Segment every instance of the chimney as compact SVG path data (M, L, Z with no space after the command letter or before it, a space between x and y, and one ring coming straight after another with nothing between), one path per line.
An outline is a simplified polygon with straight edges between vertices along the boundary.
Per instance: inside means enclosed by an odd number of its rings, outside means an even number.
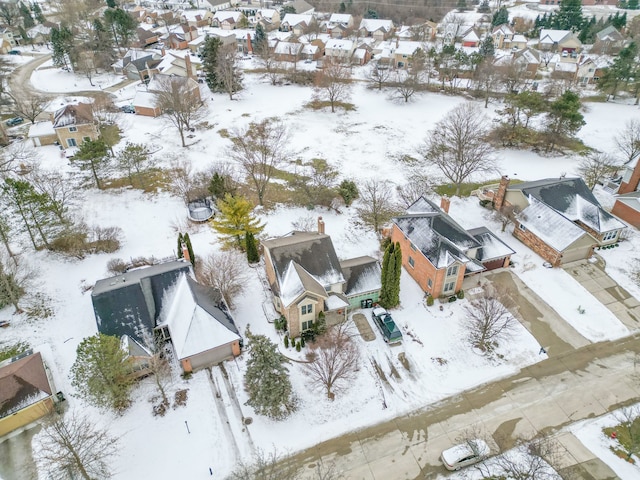
M189 255L189 251L187 247L186 243L182 242L181 245L183 256L183 257L187 262L191 262L190 256Z
M509 185L510 181L509 177L504 174L501 178L500 183L498 189L494 197L493 205L496 210L500 210L503 207L507 189Z
M166 51L164 46L162 46L160 52L161 50L161 54L163 58L166 54Z
M250 33L247 33L247 53L253 55L253 49L252 44L251 37Z
M450 202L450 198L446 195L445 195L441 197L440 207L447 215L449 212Z
M184 58L185 62L185 66L187 78L193 78L192 65L190 57L190 53L186 54Z
M319 216L318 219L318 227L317 229L319 234L325 234L325 224L321 216Z

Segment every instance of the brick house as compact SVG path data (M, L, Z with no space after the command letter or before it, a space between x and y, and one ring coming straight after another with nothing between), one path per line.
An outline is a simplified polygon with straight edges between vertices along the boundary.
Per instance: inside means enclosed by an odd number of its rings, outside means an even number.
M391 240L400 244L402 252L402 262L405 269L426 293L434 297L451 296L460 290L465 276L485 271L508 266L513 250L501 241L486 228L481 228L468 231L455 222L448 214L450 199L443 197L440 208L428 199L421 197L409 207L404 215L394 218L391 234Z
M636 228L640 228L640 191L636 191L620 195L617 196L616 200L611 213L615 215Z
M578 260L589 258L596 246L613 244L617 242L621 231L626 227L622 222L604 210L591 191L580 178L547 179L510 185L509 177L503 176L499 184L485 187L479 195L481 199L490 199L495 209L510 207L516 209L516 219L513 235L547 261L555 266Z
M381 286L380 281L381 270L377 260L368 256L343 261L339 261L330 237L324 233L324 221L319 217L317 232L302 232L296 231L284 236L262 241L266 274L271 289L273 303L277 312L285 317L289 336L294 338L313 326L322 311L328 325L335 324L344 319L349 308L360 307L363 300L377 302Z
M372 37L379 41L384 41L393 35L394 27L392 20L380 19L363 19L359 26L359 32L362 37Z
M54 112L52 122L59 144L64 148L75 147L80 146L85 140L96 140L99 136L99 131L93 116L91 104L85 103L79 103L74 105L70 104Z
M640 158L636 158L624 166L624 170L622 174L622 180L619 188L617 193L624 194L640 190Z

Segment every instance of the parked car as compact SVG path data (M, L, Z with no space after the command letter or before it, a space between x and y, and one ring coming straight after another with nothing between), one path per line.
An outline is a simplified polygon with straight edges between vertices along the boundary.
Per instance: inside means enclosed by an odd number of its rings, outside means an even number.
M382 334L386 343L398 343L402 341L402 334L393 320L392 316L383 308L379 307L375 307L372 311L372 318Z
M9 53L7 54L12 55L21 55L21 52L17 50L11 50L7 52Z
M488 457L490 453L490 449L488 445L484 440L478 439L471 439L463 443L445 450L441 454L441 459L446 469L453 471L481 462Z
M20 124L23 123L24 119L21 117L13 117L5 122L7 126L12 127Z
M131 105L123 105L125 106L121 106L120 109L122 112L127 113L135 114L135 108Z

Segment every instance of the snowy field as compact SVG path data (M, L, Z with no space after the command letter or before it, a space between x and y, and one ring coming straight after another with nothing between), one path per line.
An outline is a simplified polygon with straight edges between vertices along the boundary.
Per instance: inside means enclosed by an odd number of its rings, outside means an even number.
M538 342L521 326L513 340L499 351L504 360L489 360L469 350L461 323L466 300L444 305L443 311L424 307L424 294L403 271L400 308L392 312L406 339L401 347L389 347L379 338L371 342L358 341L362 362L357 380L331 402L310 387L299 365L292 362L289 372L301 407L290 419L278 423L255 415L248 406L241 382L247 355L227 364L228 383L216 368L212 381L202 371L186 382L177 378L173 389L189 388L187 405L170 411L162 418L152 416L150 400L154 387L146 380L134 393L137 402L121 417L96 411L73 396L68 376L79 341L97 332L88 287L105 276L108 259L155 255L158 259L174 254L178 228L185 223L186 211L183 202L165 192L149 195L127 189L119 191L87 191L77 207L88 223L122 228L122 248L113 255L92 255L83 260L72 260L41 252L26 251L39 271L38 286L54 309L54 316L41 322L12 317L12 327L0 331L0 341L27 340L33 345L49 344L60 383L56 389L65 391L70 407L84 409L121 436L121 452L114 464L117 479L152 478L210 478L209 468L216 472L215 478L223 478L238 458L248 458L256 447L269 451L275 443L284 452L294 451L346 432L414 410L476 385L502 377L541 359ZM311 89L294 86L274 87L248 74L245 89L235 101L204 91L202 96L208 103L207 126L198 127L187 149L180 148L177 132L164 120L121 114L118 121L124 133L121 147L127 141L149 144L163 166L178 155L190 159L198 171L224 160L229 141L217 133L222 129L230 130L267 117L278 116L290 126L292 158L324 158L346 178L360 180L377 177L402 185L411 172L401 158L406 155L415 156L427 133L449 110L465 100L459 97L425 93L409 104L392 102L387 95L356 85L351 100L358 110L346 113L314 112L303 107L311 98ZM516 273L574 327L578 304L600 321L577 330L593 341L627 335L624 327L564 272L542 268L542 260L507 233L499 236L515 250ZM291 223L301 217L322 215L340 258L379 254L375 236L354 226L350 208L341 213L282 206L259 212L266 225L265 236L282 235L292 229ZM575 173L576 160L570 157L546 158L527 151L498 151L501 172L524 181ZM625 120L638 116L638 107L609 103L590 105L581 137L589 146L612 152L612 137ZM264 318L262 302L268 300L256 272L251 269L248 287L233 313L242 333L249 324L253 332L270 336L289 357L295 357L295 350L285 351L280 337ZM629 267L627 255L637 253L640 243L636 234L619 248L602 252L615 279L632 292L638 292L624 272ZM499 226L487 218L476 199L453 199L450 214L466 228L485 225L499 234ZM195 254L203 256L221 246L207 225L189 228ZM54 147L37 149L41 167L59 170L71 168ZM132 84L118 93L118 104L129 103L138 87ZM253 418L252 424L244 428L240 422L241 416ZM374 363L384 371L386 382L375 372ZM13 313L6 308L0 316L7 319ZM404 353L407 363L400 362L398 354ZM497 178L496 173L476 180ZM522 271L527 262L535 267Z

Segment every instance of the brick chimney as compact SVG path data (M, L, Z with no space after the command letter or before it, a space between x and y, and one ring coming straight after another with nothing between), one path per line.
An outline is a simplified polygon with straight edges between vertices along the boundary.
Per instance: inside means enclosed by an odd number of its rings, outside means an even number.
M251 37L250 33L247 33L247 50L248 54L253 54L253 50Z
M325 224L321 216L319 216L318 219L317 225L317 229L319 234L325 234Z
M193 78L192 65L190 57L190 54L186 54L184 58L187 78Z
M183 257L187 262L191 262L191 261L188 248L187 247L186 243L182 242L181 244L182 254L183 252Z
M441 197L440 206L440 207L447 215L449 212L450 202L450 198L446 195L445 195Z
M498 189L494 196L494 202L493 200L494 208L497 210L501 209L504 203L505 198L506 194L510 181L509 177L504 174L501 178Z

